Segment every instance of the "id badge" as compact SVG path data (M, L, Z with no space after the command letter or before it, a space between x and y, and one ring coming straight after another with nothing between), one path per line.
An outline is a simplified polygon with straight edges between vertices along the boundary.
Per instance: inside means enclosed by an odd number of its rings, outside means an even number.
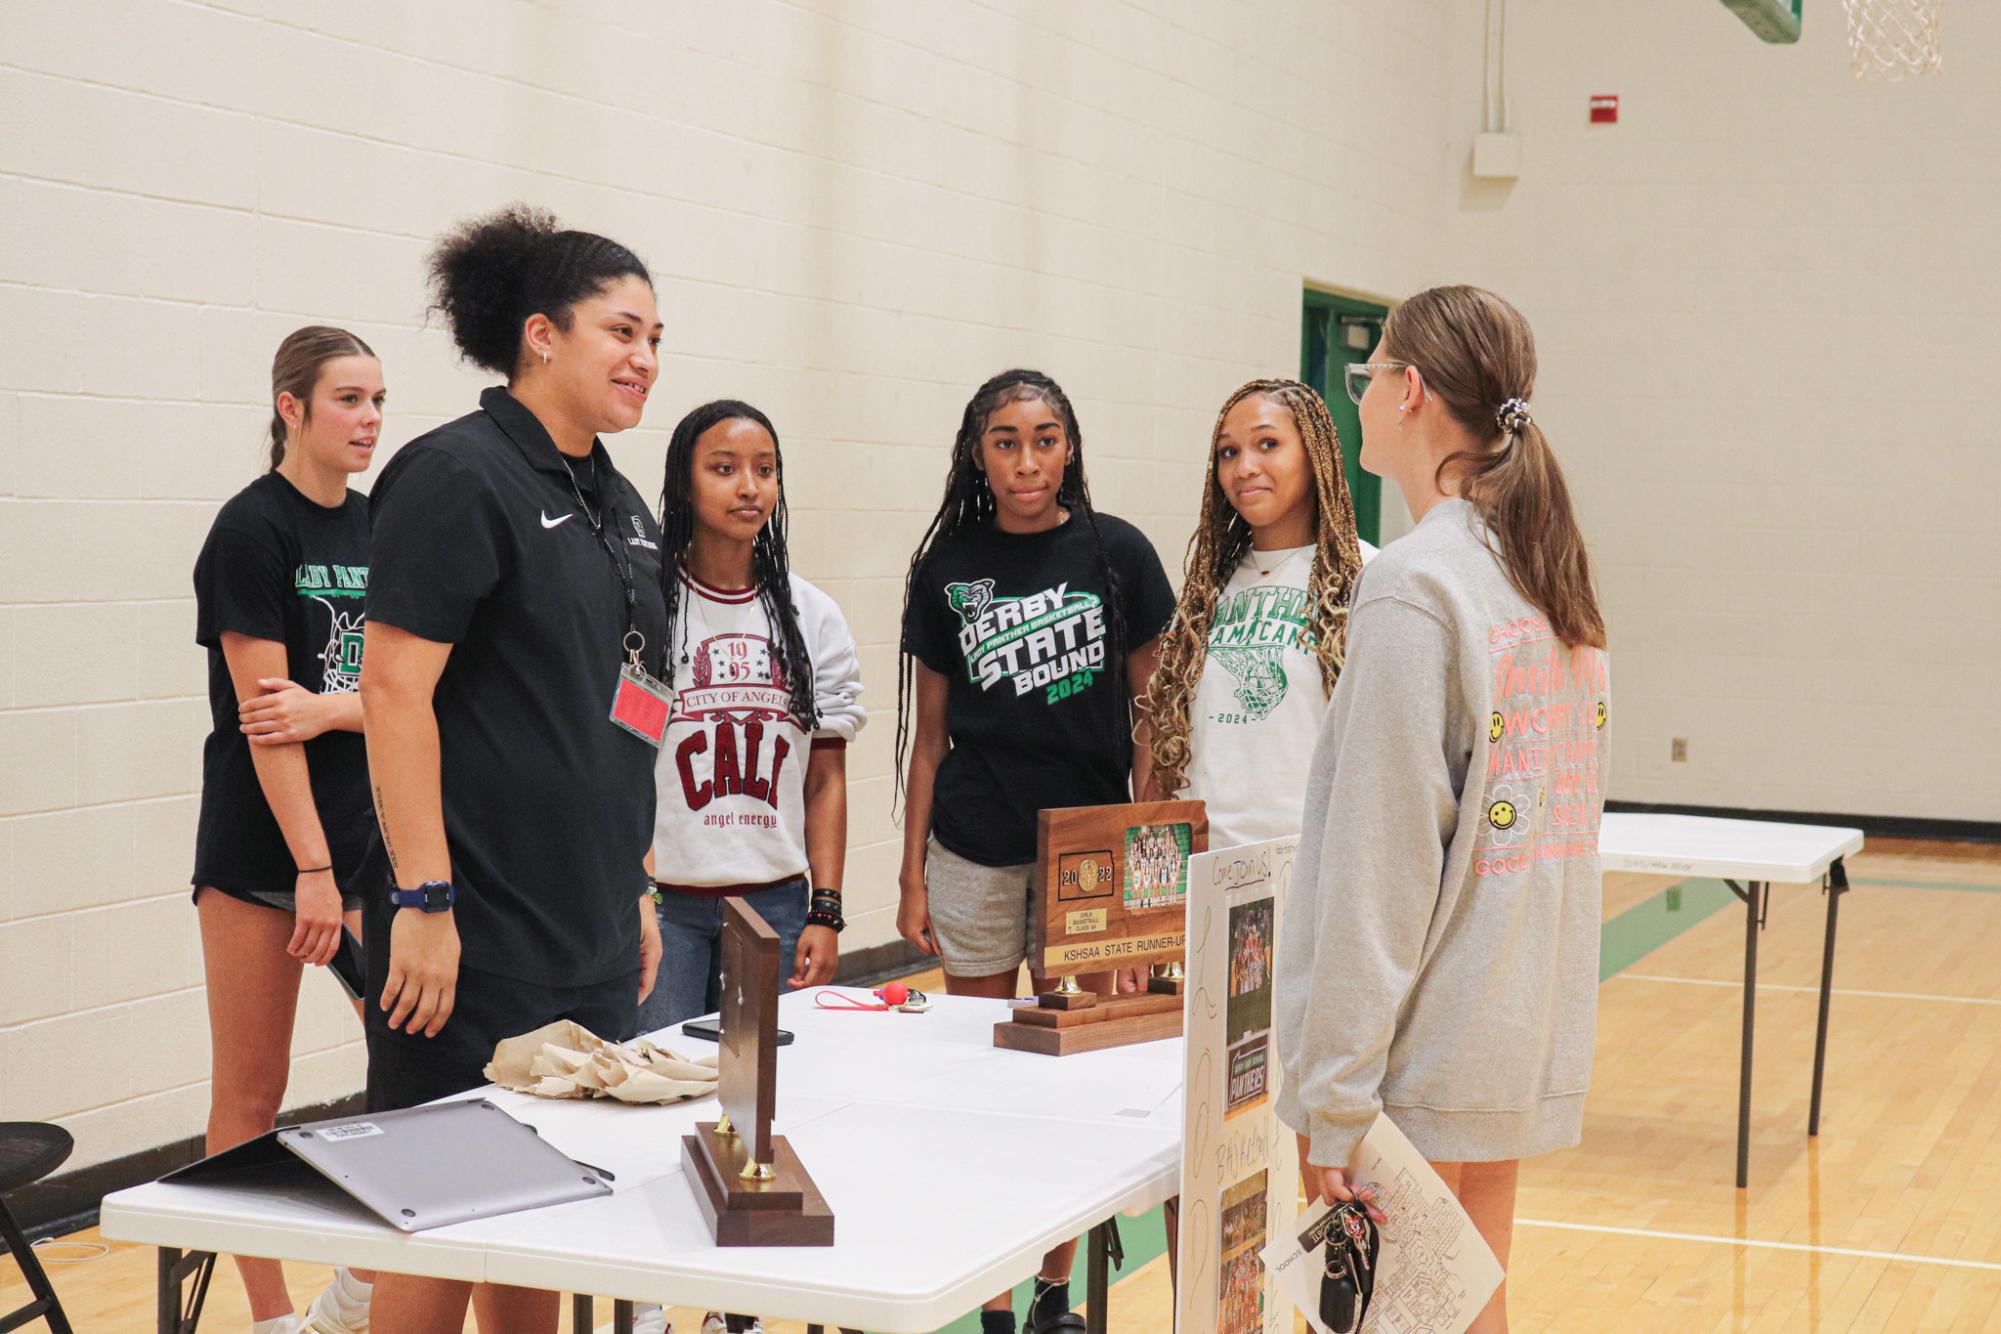
M609 716L612 723L638 737L657 749L663 744L673 692L670 687L653 677L637 664L628 661L621 669Z

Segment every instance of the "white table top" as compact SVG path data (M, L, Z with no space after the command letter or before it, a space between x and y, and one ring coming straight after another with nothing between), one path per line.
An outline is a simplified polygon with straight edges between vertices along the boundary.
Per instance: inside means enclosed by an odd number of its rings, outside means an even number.
M849 1013L817 1009L809 993L783 998L779 1022L799 1037L779 1052L778 1132L787 1135L836 1214L836 1245L826 1248L717 1248L680 1170L680 1136L717 1113L713 1098L658 1108L539 1100L490 1088L468 1096L487 1096L573 1157L616 1173L614 1195L407 1235L389 1227L328 1184L296 1189L149 1184L105 1198L100 1229L116 1240L513 1284L915 1334L933 1331L1032 1273L1045 1251L1116 1212L1141 1213L1174 1193L1179 1177L1182 1045L1177 1039L1057 1059L992 1047L992 1025L1007 1014L1005 1003L938 996L929 1014ZM705 1045L669 1029L661 1039L683 1051Z
M1678 815L1607 812L1602 819L1599 857L1603 871L1673 874L1785 884L1817 884L1835 860L1860 852L1865 840L1861 831L1850 828Z

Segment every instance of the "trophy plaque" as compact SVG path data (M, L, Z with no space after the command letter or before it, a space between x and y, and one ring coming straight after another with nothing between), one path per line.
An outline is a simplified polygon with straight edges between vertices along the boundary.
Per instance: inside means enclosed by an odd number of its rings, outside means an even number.
M682 1137L682 1158L698 1203L719 1246L828 1246L834 1241L834 1215L786 1140L770 1130L775 1110L777 1037L776 1018L781 961L778 934L740 898L725 898L723 905L718 1099L723 1113L721 1121L697 1123L696 1133Z
M1171 801L1043 810L1038 818L1038 850L1031 913L1030 966L1036 977L1058 980L1056 987L996 1026L994 1045L1055 1056L1177 1036L1182 1030L1180 959L1184 956L1189 857L1207 850L1206 808L1201 801ZM1135 966L1157 966L1145 993L1102 996L1080 989L1076 977Z

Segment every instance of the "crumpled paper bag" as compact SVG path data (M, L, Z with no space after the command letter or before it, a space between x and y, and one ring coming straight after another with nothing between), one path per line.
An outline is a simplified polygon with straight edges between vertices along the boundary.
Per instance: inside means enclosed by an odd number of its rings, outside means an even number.
M718 1075L716 1055L692 1061L643 1037L625 1045L607 1042L573 1021L564 1020L499 1043L483 1074L500 1087L540 1097L563 1099L606 1097L633 1104L660 1104L704 1096L716 1092Z

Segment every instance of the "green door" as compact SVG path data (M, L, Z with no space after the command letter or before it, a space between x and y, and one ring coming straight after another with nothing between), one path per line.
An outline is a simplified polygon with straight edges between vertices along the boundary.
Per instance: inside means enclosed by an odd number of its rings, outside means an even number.
M1325 398L1340 442L1346 477L1353 498L1359 536L1373 544L1380 545L1380 480L1360 467L1360 427L1358 409L1346 393L1343 376L1346 365L1367 361L1379 338L1387 307L1308 289L1304 292L1301 379Z

